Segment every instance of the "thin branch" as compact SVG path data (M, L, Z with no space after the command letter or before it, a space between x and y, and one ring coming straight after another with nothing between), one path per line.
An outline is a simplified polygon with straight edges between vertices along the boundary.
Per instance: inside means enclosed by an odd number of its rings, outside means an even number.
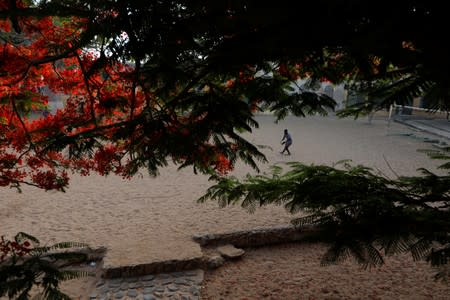
M30 61L24 71L21 72L22 74L19 78L9 85L14 85L19 83L26 78L31 67L51 62L54 62L63 58L73 57L72 56L68 54L74 50L69 50L71 51L66 51L61 54L40 59Z
M132 121L128 120L126 121L120 122L112 124L101 126L97 126L91 129L79 132L75 134L70 135L66 135L66 137L76 139L91 135L93 133L97 132L101 132L105 130L127 126ZM47 146L40 151L40 153L44 153L45 152L51 147L52 143L51 141ZM45 141L48 141L46 140L40 142L41 144L45 144ZM134 121L139 121L135 117ZM139 118L143 117L140 114L138 118Z
M59 72L56 67L55 62L52 62L52 67L54 71L58 77L59 79L64 80L60 73Z
M91 119L93 120L95 127L97 127L97 121L95 116L94 103L94 98L92 94L92 92L90 88L89 79L87 76L87 73L82 63L82 61L79 55L77 54L76 53L77 60L81 70L83 74L83 78L86 88L87 93L88 91L90 108Z
M0 175L0 177L3 181L4 180L11 182L11 184L16 185L13 187L19 188L21 184L25 184L30 186L39 187L38 185L31 182L20 180L14 179L16 178L11 178L7 176L3 175Z
M9 97L11 105L12 105L13 109L13 110L22 126L30 145L30 147L33 147L34 149L34 144L33 144L31 136L27 129L25 124L21 117L14 99L13 99L11 95Z
M398 178L400 177L394 170L388 161L384 154L382 155L384 160L386 163L388 167L394 175Z
M141 59L137 58L136 59L135 78L133 79L132 86L131 102L130 113L130 120L134 119L133 118L134 113L136 104L136 93L137 85L139 78L140 67L141 65L140 60Z

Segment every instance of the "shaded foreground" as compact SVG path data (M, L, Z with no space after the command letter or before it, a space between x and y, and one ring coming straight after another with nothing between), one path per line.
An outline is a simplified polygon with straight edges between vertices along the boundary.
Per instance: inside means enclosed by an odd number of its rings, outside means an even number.
M404 255L387 258L385 265L377 269L364 270L356 262L348 261L338 265L320 266L320 259L325 250L325 246L320 244L290 243L280 245L249 249L241 260L227 262L224 266L216 270L205 272L205 278L201 292L201 300L229 299L281 299L285 300L306 299L449 299L450 291L450 284L434 281L433 276L436 271L424 262L414 262L410 256Z
M247 248L243 258L226 261L224 265L215 270L194 270L128 278L102 279L101 264L89 270L97 276L66 282L63 289L76 299L83 300L106 299L199 299L203 300L254 299L292 300L313 299L424 299L449 299L450 291L450 284L440 281L435 281L433 277L436 271L423 261L415 262L408 254L386 257L385 264L381 268L365 269L350 259L338 265L320 266L320 259L326 249L325 245L314 243L287 243L257 248Z

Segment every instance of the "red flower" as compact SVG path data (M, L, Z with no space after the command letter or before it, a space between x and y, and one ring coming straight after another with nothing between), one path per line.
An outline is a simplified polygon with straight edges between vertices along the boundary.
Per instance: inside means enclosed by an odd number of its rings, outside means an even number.
M235 80L233 79L231 79L227 81L225 85L226 87L227 88L232 88L234 86Z

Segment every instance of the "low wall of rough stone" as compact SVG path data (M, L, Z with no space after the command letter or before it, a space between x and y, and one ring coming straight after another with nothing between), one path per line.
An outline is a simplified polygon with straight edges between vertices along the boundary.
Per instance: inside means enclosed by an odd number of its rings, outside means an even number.
M257 247L274 244L299 241L302 240L315 230L313 227L308 227L298 228L291 225L283 225L285 226L280 226L239 231L227 233L213 234L200 234L193 236L194 240L204 247L215 246L225 244L230 244L240 248Z

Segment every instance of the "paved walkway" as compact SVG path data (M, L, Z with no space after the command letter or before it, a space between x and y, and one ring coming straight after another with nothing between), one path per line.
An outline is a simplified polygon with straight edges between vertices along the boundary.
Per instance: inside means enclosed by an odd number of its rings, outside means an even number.
M91 293L89 300L117 300L121 299L150 300L162 299L185 300L190 300L199 299L201 284L203 280L204 272L200 269L186 271L167 273L137 277L106 279L101 279L97 284L95 291Z
M436 135L436 136L447 139L447 141L450 141L450 121L446 119L435 119L427 118L411 117L395 116L394 121L398 122L416 129L419 130Z

